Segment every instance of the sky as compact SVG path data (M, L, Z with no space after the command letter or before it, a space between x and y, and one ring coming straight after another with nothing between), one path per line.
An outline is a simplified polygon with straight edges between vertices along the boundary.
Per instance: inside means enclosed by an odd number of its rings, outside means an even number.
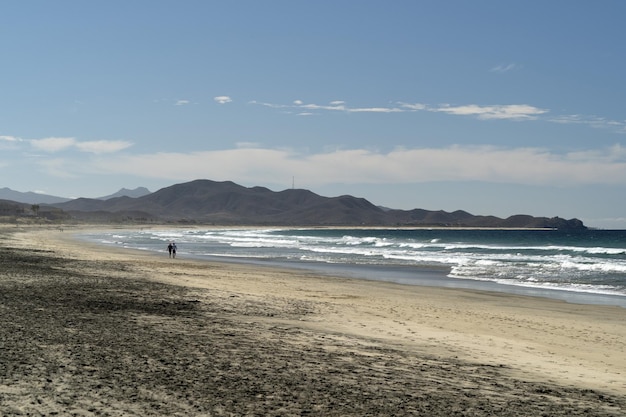
M152 191L197 179L232 181L245 186L263 186L275 191L299 187L329 197L347 194L365 198L375 204L398 209L465 210L473 214L506 217L517 214L580 219L590 227L626 229L626 1L531 0L402 0L230 1L192 0L1 0L0 11L0 187L66 197L101 197L125 188L146 187Z

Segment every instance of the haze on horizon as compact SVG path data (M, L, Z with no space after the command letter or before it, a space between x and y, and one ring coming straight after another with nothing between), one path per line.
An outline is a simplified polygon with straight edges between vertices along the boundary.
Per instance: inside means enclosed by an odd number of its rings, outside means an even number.
M0 187L67 197L96 197L141 186L152 190L201 178L273 189L304 188L325 196L348 194L367 199L375 204L399 209L458 210L506 217L519 213L580 219L589 227L626 228L626 135L625 96L626 50L625 3L615 0L593 3L580 1L520 2L347 1L337 2L154 0L87 2L76 0L8 1L0 3L0 50L4 75L0 81Z

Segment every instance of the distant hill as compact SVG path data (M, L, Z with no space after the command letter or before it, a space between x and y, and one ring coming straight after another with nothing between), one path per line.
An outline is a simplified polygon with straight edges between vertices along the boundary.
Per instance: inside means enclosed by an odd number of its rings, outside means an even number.
M48 205L32 204L0 199L0 219L4 220L9 219L13 220L20 219L42 220L55 221L67 221L72 219L69 214L58 208Z
M21 192L12 190L5 187L0 189L0 199L4 200L8 200L21 203L32 204L52 204L64 202L71 200L66 198L48 195L32 192Z
M81 198L53 205L77 219L87 221L121 221L166 222L232 225L327 226L448 227L486 227L584 229L583 223L577 219L566 220L558 217L550 218L518 215L503 219L493 216L476 216L461 210L450 212L418 209L410 210L397 210L378 207L364 199L347 195L336 197L324 197L307 190L293 189L275 192L263 187L244 187L229 181L221 182L206 180L197 180L173 185L139 197L120 196L103 199L93 199Z
M69 201L72 199L32 192L23 192L15 191L5 187L6 188L0 188L0 199L22 203L31 204L46 204L50 205ZM138 187L134 189L121 188L117 193L106 196L97 198L100 200L104 200L117 197L126 196L136 198L152 193L147 188L143 187Z
M134 189L121 188L118 192L107 196L97 198L100 200L107 200L112 198L121 197L125 196L135 198L141 197L147 195L151 193L147 188L143 187L138 187Z

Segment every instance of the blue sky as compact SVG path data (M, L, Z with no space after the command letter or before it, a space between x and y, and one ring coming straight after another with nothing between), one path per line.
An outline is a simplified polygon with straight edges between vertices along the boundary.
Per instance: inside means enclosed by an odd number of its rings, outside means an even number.
M0 6L0 187L71 197L96 197L143 185L153 191L169 185L204 178L272 189L305 188L326 196L351 194L388 207L457 210L506 217L518 213L581 219L589 226L626 229L626 24L626 1L549 1L191 1L187 0L69 1L4 0Z

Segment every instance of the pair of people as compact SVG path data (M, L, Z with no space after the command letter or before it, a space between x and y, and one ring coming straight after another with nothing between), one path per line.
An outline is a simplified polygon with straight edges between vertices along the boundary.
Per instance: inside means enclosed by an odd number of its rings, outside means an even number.
M171 258L175 258L177 249L175 242L170 242L167 247L169 253L169 257Z

